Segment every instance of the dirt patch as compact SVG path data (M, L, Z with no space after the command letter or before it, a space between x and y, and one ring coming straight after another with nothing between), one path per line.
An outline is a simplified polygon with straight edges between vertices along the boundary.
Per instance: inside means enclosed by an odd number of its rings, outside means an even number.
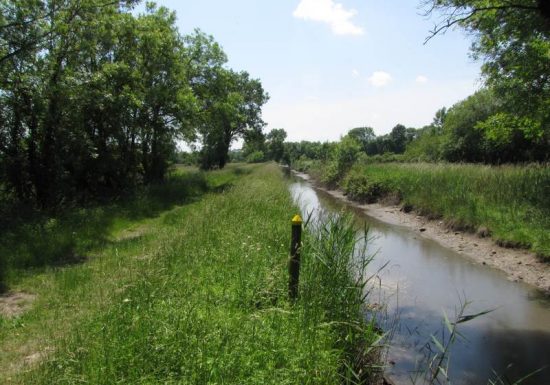
M48 355L54 351L54 349L50 347L46 347L41 351L33 353L24 357L23 362L24 366L32 366L36 365L40 363L46 359Z
M36 296L32 294L21 292L9 292L1 296L0 297L0 315L7 318L13 318L19 316L29 309L33 302L36 298Z
M122 230L115 238L115 241L120 242L125 241L129 241L134 240L140 238L145 234L147 229L146 226L140 226L140 227Z
M521 281L536 287L550 296L550 264L541 262L534 253L524 249L513 248L507 244L498 245L496 240L490 238L489 232L479 228L477 235L469 229L462 229L456 224L450 224L438 219L431 219L396 205L386 205L378 203L368 204L363 204L352 201L340 190L331 190L316 186L315 187L340 200L344 201L353 206L362 209L367 215L389 224L404 226L416 231L419 236L431 239L445 247L453 250L477 263L502 270L507 274L509 280L516 282ZM300 178L304 175L300 173L296 173Z

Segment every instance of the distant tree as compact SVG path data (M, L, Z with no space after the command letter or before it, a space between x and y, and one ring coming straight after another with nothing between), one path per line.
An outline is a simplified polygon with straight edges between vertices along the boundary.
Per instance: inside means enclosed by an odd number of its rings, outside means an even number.
M203 114L203 121L199 130L203 143L201 164L203 168L208 169L215 167L223 168L228 160L229 147L234 140L250 132L260 131L264 125L261 115L261 108L268 98L261 85L259 80L251 79L247 72L237 72L220 68L213 83Z
M416 137L406 146L405 155L407 159L418 161L424 161L435 162L441 160L441 156L443 135L438 131L442 129L435 129L433 125L429 125L417 130Z
M264 162L265 160L265 155L263 151L255 151L247 155L246 158L246 162L249 163L257 163Z
M397 124L392 130L389 135L391 142L391 148L392 152L397 153L403 153L405 149L408 140L407 135L407 128L401 124Z
M244 133L244 141L242 149L243 155L246 158L250 154L254 152L261 152L265 154L267 151L266 135L260 130L252 130Z
M273 129L268 133L266 137L267 141L267 147L268 155L269 159L276 160L274 161L279 162L283 159L285 150L284 146L284 142L287 136L286 130L282 129Z
M334 155L334 159L336 163L337 167L338 173L342 173L349 169L357 159L361 150L361 145L355 138L345 135L335 147Z
M446 107L442 107L441 109L437 110L433 119L432 124L431 126L434 132L438 134L441 133L444 125L446 116L448 111L447 111Z
M355 139L360 143L362 148L364 152L367 152L367 149L370 143L376 139L376 136L372 127L358 127L352 129L348 131L347 135Z
M485 148L483 132L476 128L477 123L485 120L500 110L501 106L491 90L484 89L479 91L462 101L457 103L448 110L443 129L444 133L444 137L442 145L442 155L445 160L456 162L481 162L485 160L484 150Z

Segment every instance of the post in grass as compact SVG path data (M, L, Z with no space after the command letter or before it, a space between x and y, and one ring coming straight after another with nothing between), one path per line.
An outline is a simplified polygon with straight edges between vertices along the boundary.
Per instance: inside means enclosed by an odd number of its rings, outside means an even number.
M300 269L300 249L301 241L302 223L302 219L300 215L296 215L292 218L291 237L290 253L289 268L289 296L291 300L295 300L298 296L299 277Z

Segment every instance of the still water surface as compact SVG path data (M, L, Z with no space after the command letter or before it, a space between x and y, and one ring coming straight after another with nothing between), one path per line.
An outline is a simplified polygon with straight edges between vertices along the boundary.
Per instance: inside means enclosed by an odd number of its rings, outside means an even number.
M428 344L431 333L441 338L444 328L442 321L444 311L452 319L463 300L471 301L466 313L471 314L491 309L496 309L488 314L461 325L459 330L465 338L454 344L451 353L450 376L453 384L486 384L498 374L509 379L511 383L529 373L550 364L550 300L535 289L525 284L510 282L503 273L485 266L479 265L431 240L420 237L413 230L399 226L386 224L368 216L361 210L348 205L315 188L306 180L295 177L290 186L290 190L303 215L313 212L314 220L321 210L332 212L345 210L354 214L359 230L365 223L370 227L368 251L377 255L370 267L372 273L387 264L380 274L381 288L369 301L385 303L387 309L385 319L388 326L396 320L395 332L388 355L390 378L399 384L410 384L415 370L429 354ZM550 384L550 367L527 379L523 384Z

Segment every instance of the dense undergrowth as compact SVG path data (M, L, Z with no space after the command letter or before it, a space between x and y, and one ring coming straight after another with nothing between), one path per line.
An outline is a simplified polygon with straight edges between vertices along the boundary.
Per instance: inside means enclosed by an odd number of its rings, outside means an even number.
M442 218L451 228L469 231L480 231L480 235L491 235L498 244L507 247L518 247L531 249L546 261L550 260L550 169L547 165L503 166L490 166L466 164L395 163L357 162L343 172L320 161L299 161L294 167L311 174L331 187L339 187L352 199L369 203L387 199L394 203L401 202L405 211L414 210L431 218Z
M17 318L0 318L0 383L65 384L83 383L104 384L203 384L300 384L359 383L373 380L381 369L377 366L379 333L371 322L366 321L363 304L365 282L351 271L368 263L368 257L357 258L354 229L348 219L336 216L306 231L302 253L301 297L294 305L287 300L287 264L291 217L295 210L280 170L275 165L244 166L203 174L192 172L182 173L158 191L115 206L93 208L86 214L74 214L78 218L110 218L91 225L59 219L44 237L44 242L71 227L77 240L71 254L85 253L87 260L71 265L41 264L40 269L12 263L8 282L12 290L34 293L37 298L30 311ZM29 250L10 246L34 264L35 258ZM87 230L89 226L94 229L103 226L101 241L92 240L97 232ZM26 357L39 358L30 365Z

